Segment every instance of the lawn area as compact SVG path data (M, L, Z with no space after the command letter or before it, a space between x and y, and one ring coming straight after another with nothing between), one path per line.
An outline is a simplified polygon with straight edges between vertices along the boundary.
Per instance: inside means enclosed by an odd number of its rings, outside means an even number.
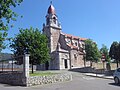
M45 76L58 74L60 73L56 73L45 71L34 71L33 75L31 71L30 74L30 76Z

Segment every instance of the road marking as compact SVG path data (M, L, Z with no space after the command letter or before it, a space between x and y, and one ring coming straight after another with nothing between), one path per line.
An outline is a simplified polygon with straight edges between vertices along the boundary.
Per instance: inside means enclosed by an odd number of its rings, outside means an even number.
M94 80L96 78L90 77L83 77L83 79L88 80Z

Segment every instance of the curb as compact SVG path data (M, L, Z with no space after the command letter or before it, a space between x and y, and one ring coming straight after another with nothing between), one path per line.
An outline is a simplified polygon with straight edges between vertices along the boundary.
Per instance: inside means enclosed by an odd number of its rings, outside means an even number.
M107 79L114 80L114 78L111 78L103 76L98 76L90 75L84 74L87 76L89 76L99 78Z

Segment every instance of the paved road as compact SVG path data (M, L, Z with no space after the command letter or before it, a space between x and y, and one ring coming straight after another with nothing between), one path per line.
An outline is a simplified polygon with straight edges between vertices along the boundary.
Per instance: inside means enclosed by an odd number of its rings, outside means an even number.
M12 86L11 86L4 84L0 84L0 90L120 90L120 86L118 86L114 85L114 81L113 80L105 79L97 78L86 76L82 74L78 73L73 73L72 71L73 76L73 80L68 82L64 82L53 84L39 86L29 87Z

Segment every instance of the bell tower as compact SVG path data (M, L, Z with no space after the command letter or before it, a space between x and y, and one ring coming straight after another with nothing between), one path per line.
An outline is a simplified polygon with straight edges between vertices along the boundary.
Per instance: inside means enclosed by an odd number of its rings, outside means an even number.
M49 67L50 65L50 69L59 69L59 63L58 59L59 55L57 58L58 53L55 51L57 51L57 47L59 43L59 41L61 30L61 26L58 20L58 17L57 17L55 9L53 5L52 6L52 2L47 11L46 20L46 24L43 24L43 34L45 34L47 36L48 40L48 46L50 50L51 59L53 59L49 61L51 61ZM52 63L55 64L56 62L56 66L54 65L52 65ZM52 67L53 66L55 67Z
M46 25L51 26L58 28L60 28L60 23L58 21L57 15L56 15L54 6L52 5L50 5L48 9L48 11L46 17Z
M43 33L48 37L49 45L48 45L50 48L51 53L56 50L59 38L61 30L61 26L58 20L58 18L56 14L54 6L51 4L48 9L46 17L46 24L43 24Z

